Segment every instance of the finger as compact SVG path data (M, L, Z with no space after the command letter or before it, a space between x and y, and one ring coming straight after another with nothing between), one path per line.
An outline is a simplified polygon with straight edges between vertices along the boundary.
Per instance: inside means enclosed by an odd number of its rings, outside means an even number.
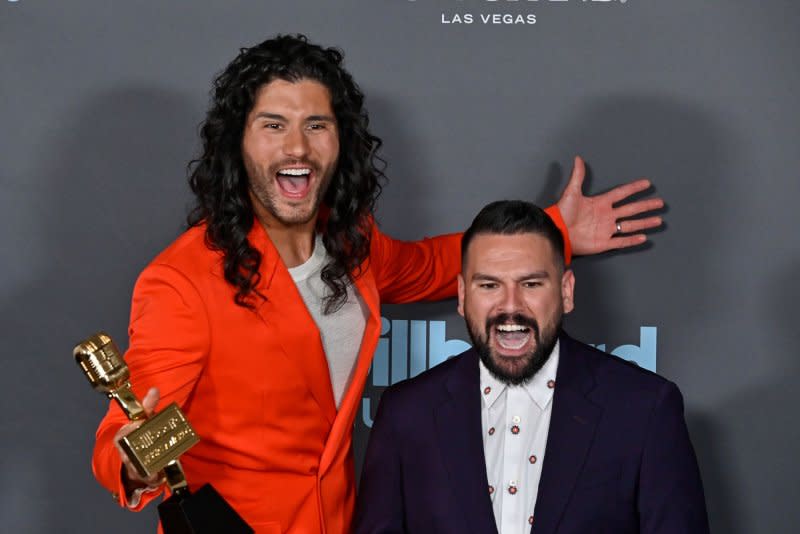
M620 229L619 233L623 234L627 234L655 228L661 225L663 221L661 218L656 216L642 219L636 219L621 221L618 222Z
M160 474L154 474L148 477L144 477L138 472L130 458L120 444L120 441L127 435L141 426L144 421L136 421L122 427L115 436L114 442L121 461L124 467L127 478L131 481L142 483L151 486L156 485L160 479Z
M114 436L114 444L121 460L129 472L131 472L133 468L128 456L120 444L123 438L141 426L141 421L123 426Z
M647 190L651 186L651 182L646 179L641 179L618 186L609 191L604 195L610 200L613 205L637 193Z
M621 249L635 246L640 245L646 242L647 238L645 234L634 234L636 235L613 237L615 238L610 239L610 249Z
M634 217L641 214L663 208L665 202L660 198L642 200L625 204L614 209L614 215L617 219L622 218Z
M114 437L114 442L118 443L120 439L121 439L140 427L144 420L137 420L139 421L134 421L123 426L117 431Z
M123 465L125 469L127 478L131 481L134 481L144 483L149 483L148 479L153 477L143 477L136 469L128 457L126 456L123 460Z
M121 447L117 441L117 447L120 458L122 462L126 467L130 472L131 464L130 460L128 456Z
M567 185L565 189L570 190L575 190L579 195L582 191L582 187L585 176L585 164L582 158L576 155L574 159L572 172Z
M119 430L115 436L114 443L118 452L121 461L124 467L128 479L133 480L142 481L141 477L135 469L128 455L122 447L120 443L123 438L131 432L141 426L141 422L135 422L124 426Z
M160 394L158 389L152 386L148 391L142 400L142 405L148 417L152 414L160 398Z
M142 476L136 469L130 461L127 458L123 463L125 470L125 475L129 481L151 486L157 486L161 479L161 473L155 473L149 476Z

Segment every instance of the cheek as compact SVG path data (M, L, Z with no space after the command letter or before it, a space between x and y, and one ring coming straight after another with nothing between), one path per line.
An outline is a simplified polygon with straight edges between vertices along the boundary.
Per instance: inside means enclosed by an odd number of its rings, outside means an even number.
M479 316L467 310L467 314L465 317L467 325L472 334L485 341L487 340L485 324L486 326L486 320L485 316Z
M338 143L332 143L330 147L329 146L328 157L331 162L331 166L334 166L338 164L339 154L339 147Z
M463 305L464 313L469 316L472 322L482 327L491 311L493 306L493 304L485 299L470 298L468 293L465 297Z
M548 295L533 299L528 302L529 309L535 314L537 319L542 320L548 319L555 315L562 307L562 300L560 295L556 294L550 294Z
M275 149L269 141L263 138L251 137L249 138L246 136L242 144L242 151L243 159L248 167L262 167L267 168L275 161L273 156Z
M318 138L315 147L316 151L319 155L320 158L331 164L335 164L338 161L340 148L338 137L339 136L334 135Z

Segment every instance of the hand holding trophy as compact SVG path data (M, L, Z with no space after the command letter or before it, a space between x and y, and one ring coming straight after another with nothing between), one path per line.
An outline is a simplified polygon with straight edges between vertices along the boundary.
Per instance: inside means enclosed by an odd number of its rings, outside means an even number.
M133 496L133 491L138 490L151 489L156 488L166 482L165 478L160 473L146 477L142 477L135 465L129 458L127 454L121 445L123 438L141 426L151 416L155 413L155 409L159 401L159 390L153 386L141 399L141 403L145 411L146 418L135 420L128 423L119 428L114 436L113 441L123 464L123 486L128 496L128 502Z
M197 443L199 439L177 404L173 403L159 413L149 417L142 404L131 391L129 370L111 337L101 331L78 344L73 351L75 359L94 389L115 400L131 421L145 420L139 427L123 436L118 443L141 479L150 481L160 479L162 472L172 495L158 506L161 523L165 534L253 533L254 531L219 494L211 485L205 484L195 494L191 493L178 457Z

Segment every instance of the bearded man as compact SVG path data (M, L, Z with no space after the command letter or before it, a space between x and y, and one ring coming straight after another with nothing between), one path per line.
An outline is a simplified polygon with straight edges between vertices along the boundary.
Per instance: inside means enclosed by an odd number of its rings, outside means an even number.
M585 534L708 534L709 528L700 473L684 420L682 398L677 386L664 378L572 339L561 328L562 316L574 307L574 274L565 268L562 235L541 209L523 201L502 201L485 206L462 238L462 271L458 281L458 311L464 316L474 348L384 392L369 440L357 504L356 534L420 533Z

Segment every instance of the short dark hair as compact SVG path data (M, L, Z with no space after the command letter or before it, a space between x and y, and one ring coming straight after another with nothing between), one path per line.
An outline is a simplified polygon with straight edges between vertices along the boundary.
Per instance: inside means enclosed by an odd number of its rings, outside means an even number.
M512 235L524 233L535 233L543 236L550 242L559 267L563 270L565 264L563 235L548 215L539 207L529 202L518 200L502 200L493 202L487 205L480 211L462 237L461 246L461 253L462 271L466 259L469 246L473 238L480 234L493 234Z

